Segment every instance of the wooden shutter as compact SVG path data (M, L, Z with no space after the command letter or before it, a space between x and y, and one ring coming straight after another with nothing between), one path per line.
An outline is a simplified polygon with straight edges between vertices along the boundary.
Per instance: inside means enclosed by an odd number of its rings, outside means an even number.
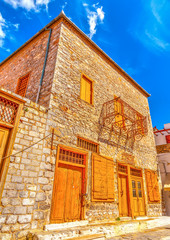
M114 199L114 167L113 160L110 160L103 157L99 155L95 154L93 154L92 157L92 189L93 199L97 201L97 200L102 201L100 200L107 201L113 201Z
M86 77L87 76L82 75L81 84L81 99L82 99L91 104L92 104L92 96L93 92L92 85L92 81Z
M28 74L23 77L19 78L16 90L16 93L21 96L25 97L26 92L29 78L29 74Z
M160 200L159 186L158 184L157 173L153 171L147 170L145 172L147 186L148 198L149 202L159 202Z

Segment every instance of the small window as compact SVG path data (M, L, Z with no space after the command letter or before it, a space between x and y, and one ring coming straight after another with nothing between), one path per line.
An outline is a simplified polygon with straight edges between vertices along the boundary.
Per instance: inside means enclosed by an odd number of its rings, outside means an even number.
M19 78L17 86L16 91L17 94L23 97L25 97L26 92L29 78L29 74L28 74L24 76L20 78Z
M99 153L99 144L96 143L80 137L78 137L77 140L77 146L80 147L81 147L90 151L94 152Z
M169 143L170 143L170 135L167 135L166 138L166 142Z
M84 75L82 75L81 80L81 99L91 104L93 104L93 81L88 78Z

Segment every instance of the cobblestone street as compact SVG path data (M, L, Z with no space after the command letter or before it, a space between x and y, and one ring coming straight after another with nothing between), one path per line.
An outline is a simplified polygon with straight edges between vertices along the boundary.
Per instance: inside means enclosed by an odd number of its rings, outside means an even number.
M109 240L154 240L152 239L157 240L170 240L170 225L167 226L163 228L158 228L150 230L143 232L138 233L130 234L125 235L108 239Z

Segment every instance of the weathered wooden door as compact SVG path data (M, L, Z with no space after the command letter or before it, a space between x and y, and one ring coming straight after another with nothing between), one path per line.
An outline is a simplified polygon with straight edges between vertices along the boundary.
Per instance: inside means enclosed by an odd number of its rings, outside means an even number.
M0 128L0 165L1 167L2 159L4 153L8 138L9 132L9 130L5 128L1 127Z
M80 220L81 216L81 209L82 177L82 172L81 168L73 167L65 168L67 167L59 166L57 170L57 175L54 184L54 192L52 206L51 217L51 221L54 222L66 222L71 221Z
M127 181L127 176L126 176L119 174L118 180L119 192L119 212L121 217L124 216L128 216L129 213L128 208L129 210L128 203L128 194L127 183L128 179Z
M138 178L132 178L131 183L132 181L132 192L133 206L133 210L134 216L144 216L145 214L145 207L144 203L143 188L142 179Z

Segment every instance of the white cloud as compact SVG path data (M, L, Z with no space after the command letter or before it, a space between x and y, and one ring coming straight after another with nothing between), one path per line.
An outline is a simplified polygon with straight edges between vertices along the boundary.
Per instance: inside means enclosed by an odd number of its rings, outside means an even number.
M14 8L16 8L14 9L21 7L19 8L23 8L27 10L28 11L33 10L38 11L40 6L41 6L45 5L46 9L48 9L48 5L51 0L35 0L37 1L33 0L4 0L4 2L8 3L10 5Z
M67 4L66 0L62 6L62 10L64 10L68 3Z
M88 21L89 25L89 28L90 32L88 36L90 37L88 38L92 38L93 36L96 32L96 28L98 24L103 22L105 13L104 13L102 5L101 7L99 7L99 3L94 4L90 7L87 3L83 3L84 8L85 7L87 14Z
M169 48L170 46L170 44L159 38L151 34L146 30L145 33L150 40L154 43L154 45L160 48L165 50Z
M102 9L103 9L102 5L100 8L97 8L97 12L100 19L102 22L104 20L104 16L105 14Z
M6 37L7 39L7 35L9 40L11 35L9 34L8 34L12 28L12 31L14 27L17 31L19 27L19 24L14 24L9 21L5 20L0 12L0 48L1 48L6 51L9 52L10 52L10 49L5 47L4 48L5 42Z
M1 12L0 15L0 47L2 47L4 43L4 39L6 35L4 29L6 25L5 19L3 18Z

